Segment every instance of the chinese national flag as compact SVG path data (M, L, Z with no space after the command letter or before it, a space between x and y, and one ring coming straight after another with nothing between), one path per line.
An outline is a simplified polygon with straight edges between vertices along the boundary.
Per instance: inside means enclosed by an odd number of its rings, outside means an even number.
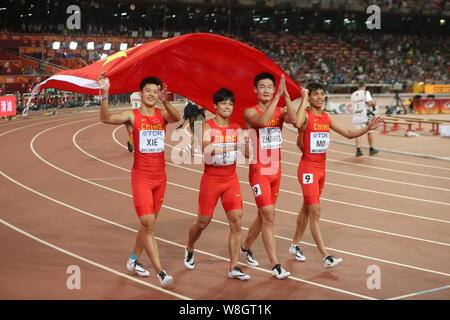
M220 88L224 87L230 89L235 95L235 108L231 119L243 125L242 113L244 109L257 103L257 98L253 90L253 77L260 72L270 72L275 76L277 83L284 72L270 59L263 53L239 41L213 34L195 33L180 36L164 40L151 42L116 53L83 68L72 70L65 70L57 73L38 85L34 91L46 88L54 88L81 93L94 95L99 94L99 86L96 80L104 70L111 83L110 94L117 94L138 91L140 82L144 78L151 76L159 77L168 87L168 91L176 93L197 103L214 113L212 98L214 93ZM291 78L285 75L287 88L292 100L300 96L301 89ZM285 104L284 99L280 99L280 107Z

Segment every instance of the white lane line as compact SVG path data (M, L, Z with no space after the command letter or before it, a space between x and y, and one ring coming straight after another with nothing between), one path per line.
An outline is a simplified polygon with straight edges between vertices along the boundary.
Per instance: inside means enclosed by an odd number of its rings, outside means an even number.
M405 238L435 244L446 246L450 246L450 243L443 242L437 241L416 237L400 234L385 231L376 229L358 226L321 218L321 221L327 222L353 228L379 233L385 234L393 236ZM201 171L189 168L166 162L166 164L179 168L191 171L198 173L202 173ZM296 216L299 214L298 213L290 211L279 209L278 208L275 210L282 212L290 214ZM280 189L281 191L297 195L298 193L286 190ZM249 205L256 206L254 203L246 202L248 201L243 201L244 203ZM239 180L240 183L249 184L248 182ZM180 185L176 186L184 187ZM195 191L200 191L196 189Z
M94 181L101 181L118 180L128 180L131 178L129 177L106 177L102 178L90 178L85 180Z
M377 157L372 158L376 160L383 161L397 163L404 165L409 165L435 169L441 170L445 170L450 171L450 168L442 167L438 166L434 166L422 164L415 163L385 158ZM331 149L332 150L329 149L328 151L336 153L348 155L353 156L356 154L354 153L352 153L335 150Z
M355 228L367 231L375 232L414 240L426 242L439 245L450 246L449 243L437 241L416 237L394 233L376 229L358 226L321 218L322 221L340 225L352 228ZM116 165L98 158L88 153L79 146L73 138L74 145L81 151L90 157L95 159L103 163L125 171L130 172L130 170ZM165 164L179 168L197 173L202 174L202 172L198 170L181 166L168 162ZM169 184L194 191L198 192L200 190L169 182L167 183ZM298 213L277 208L277 212L278 211L297 216ZM116 139L115 135L116 129L113 132L113 140L121 146L126 149L127 147L123 145ZM302 194L282 189L280 191L296 195L300 195ZM243 203L253 206L257 206L254 203L248 202L244 200ZM79 130L80 131L84 130L96 124L94 124L87 127L85 127ZM242 184L250 184L245 181L239 180ZM170 147L177 149L177 148L167 144ZM444 220L438 222L445 222L450 223ZM74 135L76 135L80 132L78 132ZM417 215L412 217L418 217ZM435 221L438 219L432 219ZM344 204L346 203L340 202Z
M68 172L61 168L57 167L41 157L36 151L34 147L34 142L41 134L62 126L64 125L59 125L54 127L44 130L35 135L31 141L30 146L34 154L45 163L62 172L80 180L117 193L131 197L131 195L101 185L87 180L81 177ZM292 280L298 281L330 290L354 296L365 299L376 300L375 298L363 295L329 286L295 277L291 277ZM24 185L3 173L1 170L0 174L4 176L11 181L29 190L50 200L68 207L70 206L62 202L45 195L35 190ZM110 221L79 209L71 207L76 211L101 220L110 223ZM155 237L157 240L177 246L181 248L185 248L185 245L176 243L168 240L157 237ZM230 261L226 258L202 251L198 250L196 251L215 257L219 257L225 261ZM267 270L259 267L251 267L251 268L271 274L271 270ZM123 228L130 229L117 223L111 222L115 225ZM69 123L63 124L68 126ZM138 232L135 229L134 232ZM162 206L167 208L166 206Z
M53 249L94 266L108 272L112 273L116 275L138 283L164 293L174 296L179 299L186 300L192 300L192 299L174 292L165 289L151 284L147 282L140 280L139 279L123 273L111 268L79 255L48 242L29 233L5 221L0 218L0 223L14 230L19 233ZM66 205L70 208L75 210L73 207ZM138 232L133 230L131 231Z
M431 186L412 183L380 178L351 173L340 171L332 170L327 168L326 171L327 173L330 172L349 176L378 181L393 183L402 184L404 185L418 187L431 189L435 190L444 191L450 192L450 189L446 188L436 187ZM299 163L295 163L287 161L281 160L282 163L296 167L298 167Z
M98 216L75 207L41 193L33 188L26 186L5 174L2 170L0 174L12 182L48 200L49 200L80 213L103 222L108 223L123 229L137 233L137 230L128 227ZM74 255L70 252L48 243L53 248L70 255L97 266L103 269L114 273L155 289L177 297L181 299L192 300L192 299L156 286L151 285L151 284L137 279L104 266L98 265L94 262L82 257ZM333 287L291 276L290 279L326 289L365 299L376 300L375 298L363 295ZM227 258L204 251L196 249L196 252L224 261L230 261ZM184 249L185 245L170 241L159 237L154 237L159 241ZM271 271L258 267L252 267L240 262L238 263L240 264L256 270L271 274ZM1 222L19 232L22 232L7 223L0 219ZM40 242L41 239L35 237L25 232L24 234L29 235L34 239Z
M416 166L425 167L434 169L445 170L450 171L450 168L420 164L413 162L396 160L384 158L376 157L372 159L379 161L384 161L397 163ZM332 150L328 149L328 151L343 154L354 156L354 153L345 152L336 150ZM285 126L288 130L297 134L297 130L292 128L289 126ZM297 144L295 143L297 142L286 139L282 140L295 145ZM335 140L335 142L340 143L339 141ZM443 159L436 159L440 161Z
M391 298L387 299L388 300L398 300L411 297L420 295L433 292L444 290L450 288L450 285L446 285L446 286L434 288L433 289L425 290L409 294Z
M425 177L433 178L438 179L450 180L450 178L448 177L438 176L427 174L417 173L410 171L406 171L394 169L384 168L385 167L367 165L356 163L340 160L335 160L327 157L327 161L338 163L342 163L347 165L351 165L353 167L360 167L373 169L392 172ZM286 153L295 155L299 156L299 152L294 152L282 149L281 151Z
M446 276L450 276L450 274L429 269L422 268L391 261L377 258L354 253L342 250L327 247L328 250L342 253L358 257L381 262L385 263L427 272L434 273ZM89 156L101 162L126 171L130 172L130 170L120 167L91 155L80 148L80 150ZM169 184L186 189L197 192L200 190L169 182L167 183ZM127 150L127 147L123 145L119 142L115 136L115 134L118 128L113 131L113 139L117 144ZM196 217L196 214L191 213L181 210L165 206L166 207L172 210L191 215ZM288 241L291 241L292 239L276 235L275 237ZM221 223L227 226L227 223L218 220L212 219L213 222ZM292 212L279 209L276 210L290 214L297 214ZM314 244L302 241L301 243L303 243L307 245L316 247L316 245ZM180 167L180 168L196 172L200 172L198 170L187 168ZM254 203L243 201L246 204L254 206ZM243 227L244 230L248 230L248 228ZM325 220L329 222L333 222L329 220Z

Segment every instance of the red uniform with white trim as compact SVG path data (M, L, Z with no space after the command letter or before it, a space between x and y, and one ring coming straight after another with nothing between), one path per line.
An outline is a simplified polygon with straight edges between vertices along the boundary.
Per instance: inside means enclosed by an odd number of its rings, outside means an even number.
M232 151L224 154L209 156L205 156L205 160L204 173L201 180L198 204L198 211L199 215L208 216L212 216L219 197L221 198L223 209L227 212L242 209L242 198L239 180L236 173L236 169L237 151ZM213 119L206 121L210 125L211 131L211 144L215 145L228 146L232 147L237 146L239 125L233 122L229 127L221 127L217 125Z
M309 110L307 110L308 120L305 130L299 134L300 143L302 151L302 157L298 169L298 179L301 185L304 199L306 205L311 205L320 203L320 198L325 182L325 172L326 154L329 144L330 119L327 113L322 111L320 116L315 115Z
M140 216L158 213L162 205L166 186L167 179L165 171L164 144L166 125L166 121L163 117L160 110L155 107L153 116L146 116L141 113L139 109L134 109L134 124L132 133L134 145L134 162L131 177L133 200L136 212Z
M278 196L281 177L281 152L282 136L283 116L279 107L277 107L272 118L265 126L259 127L252 127L253 130L250 130L250 136L253 146L254 156L249 167L249 181L254 194L257 207L259 208L275 204ZM265 113L256 106L252 107L260 114Z

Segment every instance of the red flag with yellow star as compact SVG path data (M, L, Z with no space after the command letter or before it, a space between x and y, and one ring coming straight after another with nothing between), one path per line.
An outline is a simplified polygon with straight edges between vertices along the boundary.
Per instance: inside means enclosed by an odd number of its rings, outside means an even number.
M176 93L197 103L214 113L212 98L215 92L222 87L229 88L235 95L235 109L231 119L243 125L242 114L244 108L257 104L257 98L253 90L253 77L260 72L269 72L273 74L278 82L284 71L263 53L254 48L236 40L214 34L194 33L158 41L154 41L116 53L80 69L66 70L57 73L38 85L34 91L46 88L52 88L93 95L99 94L99 85L96 79L104 70L111 83L110 94L117 94L138 91L140 82L144 78L151 76L159 77L168 86L168 91ZM285 75L287 87L292 100L300 96L301 89L291 78ZM282 98L279 105L285 105Z

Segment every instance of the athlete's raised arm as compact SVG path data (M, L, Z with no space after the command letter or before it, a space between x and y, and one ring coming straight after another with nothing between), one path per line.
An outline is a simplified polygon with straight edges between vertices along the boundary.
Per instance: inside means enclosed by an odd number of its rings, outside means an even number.
M370 121L367 126L359 129L351 129L347 128L334 119L335 118L330 117L330 125L331 129L345 137L350 139L358 137L365 134L366 133L370 130L374 130L380 126L384 121L384 120L381 116L377 116L370 120Z
M119 113L111 113L109 109L108 97L110 85L109 79L106 77L106 73L105 71L100 74L97 80L101 87L101 91L102 95L101 98L100 119L103 123L114 124L118 125L125 124L133 124L133 120L132 118L133 112L129 110L124 111Z
M301 93L302 95L302 101L298 109L297 110L296 116L296 120L294 124L295 127L299 129L299 133L305 129L306 125L308 119L306 109L307 105L306 104L308 100L309 90L307 89L302 89Z
M163 86L159 92L158 95L159 100L161 101L165 108L165 109L161 110L161 113L166 121L169 123L172 123L180 121L181 117L180 113L178 112L168 100L167 93L167 85L163 83Z

